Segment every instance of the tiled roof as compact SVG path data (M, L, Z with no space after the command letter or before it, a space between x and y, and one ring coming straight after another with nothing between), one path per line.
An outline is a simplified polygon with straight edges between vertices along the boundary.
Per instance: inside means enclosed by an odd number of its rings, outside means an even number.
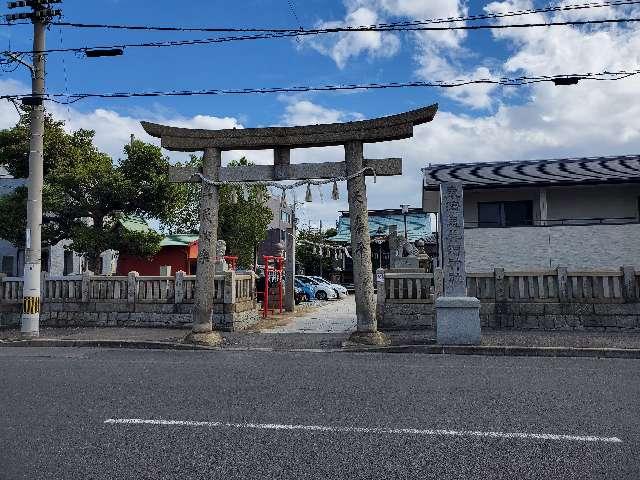
M533 185L613 183L640 182L640 156L626 156L596 157L530 161L435 165L424 169L424 184L426 189L436 190L441 182L462 182L465 186L480 187L518 186Z
M176 234L174 235L168 235L161 241L160 245L161 247L176 246L188 246L193 243L197 241L199 237L197 234Z
M134 216L125 216L118 221L126 230L128 230L132 232L145 233L153 232L154 230L147 224L146 220L140 217Z
M390 210L369 211L369 226L370 236L373 238L377 236L386 236L389 232L389 226L396 225L398 234L404 235L404 217L400 210L394 209ZM408 239L411 241L422 239L426 241L433 241L433 235L431 227L430 216L420 209L411 209L407 215L407 229ZM341 243L347 243L351 241L350 224L350 218L347 212L343 212L339 220L337 228L338 232L336 236L330 238L329 240Z

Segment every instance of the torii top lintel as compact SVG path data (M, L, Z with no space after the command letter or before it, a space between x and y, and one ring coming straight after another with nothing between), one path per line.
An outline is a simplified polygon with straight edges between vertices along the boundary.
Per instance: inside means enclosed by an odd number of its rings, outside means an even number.
M290 149L342 145L352 141L371 143L409 138L413 137L413 127L433 120L438 110L438 104L399 114L374 119L341 123L323 124L303 126L213 130L177 128L142 121L143 128L149 135L161 139L162 146L168 150L185 152L202 151L208 148L216 148L223 151L240 149L245 150L280 149Z

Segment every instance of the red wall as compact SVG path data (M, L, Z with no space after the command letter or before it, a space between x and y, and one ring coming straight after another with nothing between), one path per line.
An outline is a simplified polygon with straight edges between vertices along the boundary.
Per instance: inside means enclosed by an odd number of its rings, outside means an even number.
M163 247L159 253L150 259L143 258L127 255L120 255L118 259L117 271L117 275L126 275L132 271L137 271L140 275L155 276L160 275L160 267L168 265L172 267L172 275L181 270L189 275L189 261L188 256L191 250L195 250L195 255L197 259L197 244L195 248L191 247Z

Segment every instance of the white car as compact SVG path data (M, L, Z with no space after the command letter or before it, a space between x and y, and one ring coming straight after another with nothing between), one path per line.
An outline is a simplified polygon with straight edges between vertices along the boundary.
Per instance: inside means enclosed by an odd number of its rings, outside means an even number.
M310 277L304 276L296 276L295 278L305 284L309 284L313 287L315 291L315 295L316 299L321 300L336 299L338 295L334 289L328 285L317 281Z
M347 296L348 296L348 292L346 288L343 286L338 284L332 283L318 276L311 276L310 278L314 279L315 280L320 283L322 283L329 286L334 289L339 298L343 298Z

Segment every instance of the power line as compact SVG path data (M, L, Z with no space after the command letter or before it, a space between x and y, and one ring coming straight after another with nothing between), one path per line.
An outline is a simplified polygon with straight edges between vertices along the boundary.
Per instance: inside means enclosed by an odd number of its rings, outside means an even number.
M542 13L551 13L565 11L633 5L639 4L640 0L620 0L607 2L553 6L537 9L517 10L500 13L431 19L411 21L385 23L369 25L337 27L330 30L334 32L343 32L366 31L365 29L380 28L388 28L396 26L416 26L432 24L497 19ZM244 27L191 27L103 24L94 24L71 22L52 22L53 25L76 28L151 31L194 32L225 33L292 33L300 31L293 29L285 29ZM3 23L2 26L20 25L26 23ZM324 29L314 29L307 32L322 32Z
M61 104L69 104L86 99L101 98L105 99L112 98L169 97L254 94L311 92L332 91L359 90L373 90L411 88L453 88L471 85L496 85L510 87L521 86L547 82L553 83L557 85L573 85L583 80L606 81L616 81L635 76L640 74L639 70L593 73L552 75L546 76L525 76L510 78L488 78L446 81L421 81L378 83L313 86L281 87L270 87L235 89L222 89L170 91L126 92L104 93L47 94L44 99ZM30 97L28 95L3 95L0 99L19 100Z
M106 46L78 47L71 48L49 49L39 53L67 53L71 52L84 53L91 50L155 47L155 48L223 43L239 41L269 39L306 36L335 33L343 30L337 28L329 28L320 30L307 30L303 31L295 30L289 32L221 37L198 39L164 41L122 44L114 44ZM573 26L632 23L640 22L640 18L621 18L617 19L588 20L533 23L501 25L471 25L440 27L416 26L366 27L350 29L351 32L374 31L384 32L393 31L448 31L461 30L465 31L484 30L565 26ZM33 54L33 51L20 51L11 53L18 54Z

